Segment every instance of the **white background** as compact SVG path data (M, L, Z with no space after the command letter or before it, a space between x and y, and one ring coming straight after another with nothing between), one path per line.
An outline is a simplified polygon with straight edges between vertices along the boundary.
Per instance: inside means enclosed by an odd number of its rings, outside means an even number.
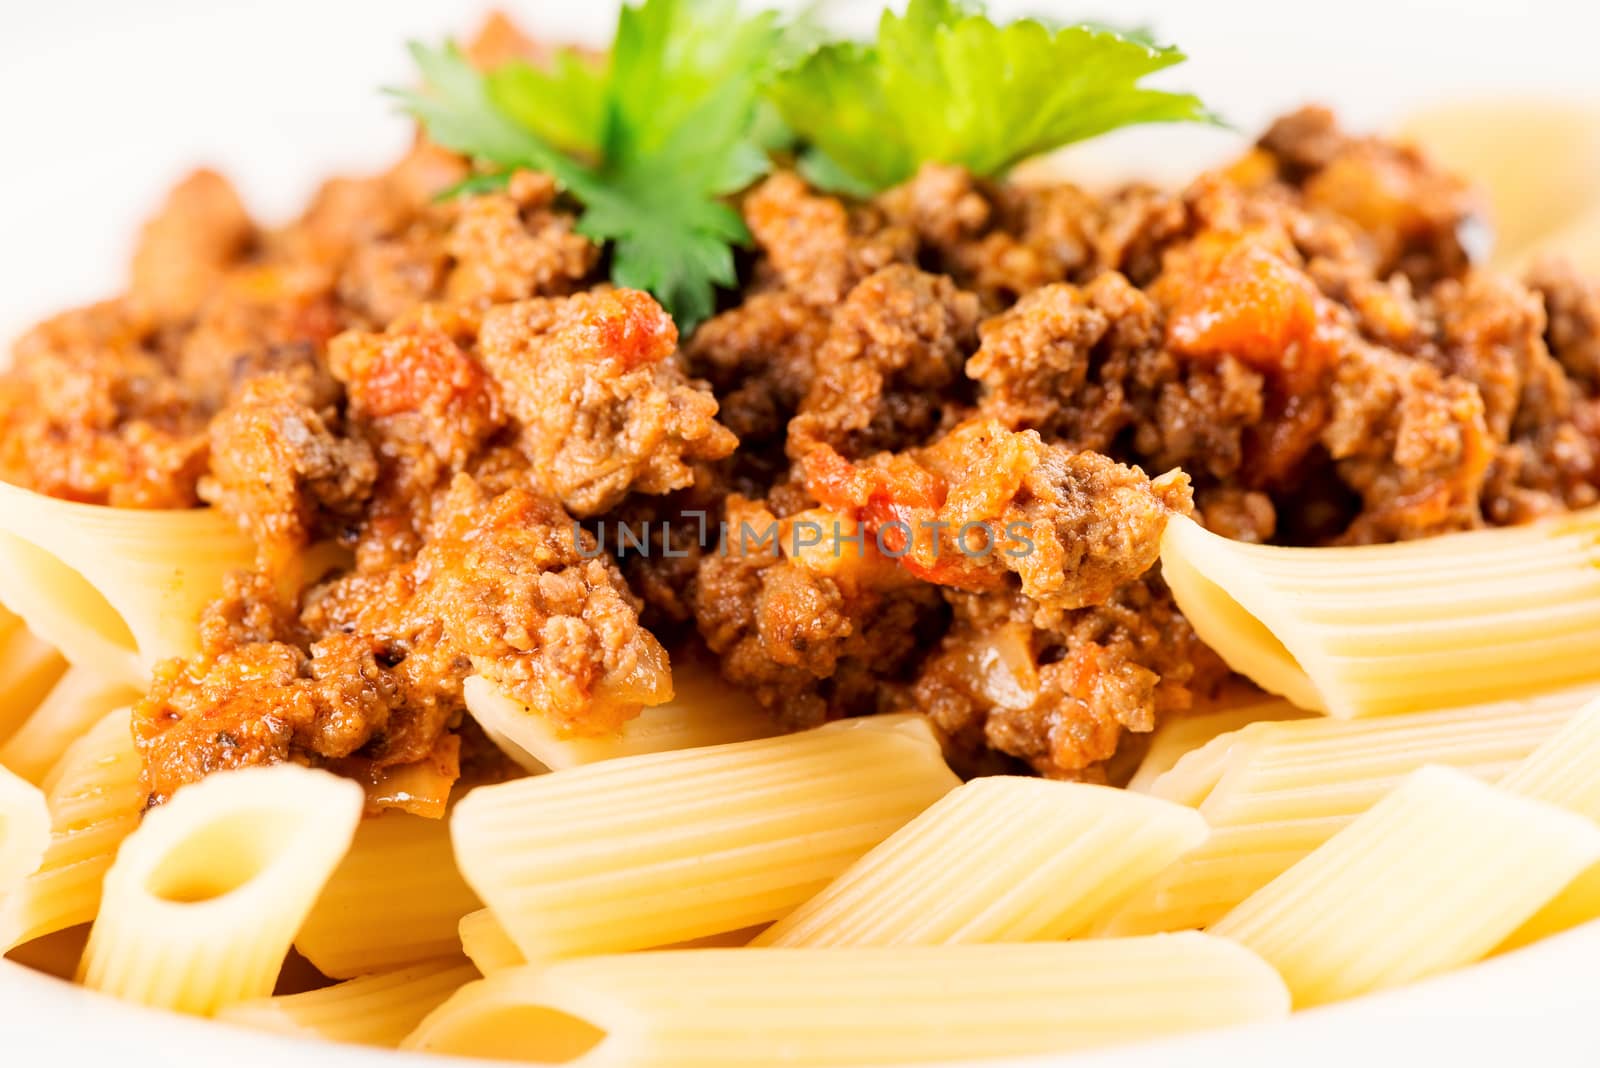
M459 0L276 0L266 4L215 0L4 0L0 16L0 340L63 304L115 292L133 229L167 184L202 161L230 172L261 216L283 219L328 170L376 168L405 144L409 130L375 89L407 78L404 38L468 32L487 5ZM1519 3L1359 0L1328 3L1089 1L1080 6L1040 1L996 7L1153 25L1194 57L1167 80L1196 90L1242 129L1252 130L1275 112L1312 99L1338 105L1354 125L1380 126L1412 104L1460 94L1547 91L1600 96L1600 4L1536 0ZM1483 1064L1600 1065L1600 932L1591 929L1501 962L1390 997L1335 1008L1237 1038L1221 1034L1176 1048L1111 1054L1093 1064L1160 1065ZM117 1064L122 1068L182 1065L394 1065L391 1059L228 1035L225 1044L200 1024L172 1022L54 987L0 963L0 1064L25 1065ZM1159 130L1111 140L1096 155L1160 174L1235 150L1240 136L1214 131ZM508 3L534 25L599 39L611 20L614 3ZM870 23L877 3L838 3L846 19Z

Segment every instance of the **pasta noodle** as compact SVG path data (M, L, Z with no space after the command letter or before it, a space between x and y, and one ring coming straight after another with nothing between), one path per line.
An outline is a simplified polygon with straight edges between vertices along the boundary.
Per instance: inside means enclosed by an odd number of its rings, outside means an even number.
M304 993L241 1002L221 1009L215 1017L223 1022L306 1038L393 1048L459 988L479 977L475 967L458 959L445 959L355 979Z
M198 640L197 620L202 609L221 592L223 579L229 572L251 566L255 548L227 517L210 508L169 511L112 508L63 501L0 482L0 601L25 619L32 631L60 650L67 660L138 686L153 662L195 652Z
M470 713L507 753L528 771L559 770L609 759L752 740L773 735L777 727L748 696L725 684L710 670L692 664L673 668L674 699L645 709L615 734L598 737L563 736L550 721L497 690L488 680L476 675L465 683L465 698Z
M1600 679L1600 659L1592 655L1593 636L1600 627L1600 507L1519 526L1382 546L1304 549L1251 545L1223 539L1184 517L1170 523L1162 545L1163 574L1194 630L1236 670L1299 706L1344 718L1414 711L1509 698Z
M1519 795L1565 807L1593 821L1600 821L1600 699L1589 705L1502 780L1500 786ZM1589 868L1512 935L1500 949L1519 947L1600 917L1600 864Z
M1519 797L1451 769L1430 766L1414 773L1372 809L1213 925L1212 933L1236 940L1264 957L1285 978L1297 1007L1313 1006L1413 981L1479 959L1530 917L1580 872L1600 858L1600 827L1554 806Z
M65 670L65 663L53 647L35 637L15 615L0 609L0 742L4 742L16 732L45 698ZM0 758L0 763L10 767L9 761Z
M1082 934L1108 909L1207 836L1205 821L1195 810L1116 789L1028 778L995 776L975 780L950 793L855 864L818 895L755 939L756 946L920 945L1065 939Z
M529 961L665 945L769 922L804 902L874 846L960 783L942 759L939 742L921 717L894 716L851 720L775 739L616 759L473 791L457 805L452 820L456 854L466 877Z
M0 764L31 782L39 783L73 742L116 708L129 705L138 698L139 693L116 679L106 677L86 668L70 668L60 677L44 699L17 731L0 749Z
M0 767L0 902L37 868L48 845L50 834L49 813L44 796L34 785Z
M351 841L365 801L360 786L330 774L285 764L220 773L179 790L170 801L151 811L123 845L105 880L104 900L90 936L79 976L86 986L139 1003L207 1016L232 1003L269 995L295 933Z
M481 909L463 916L459 924L459 937L463 951L483 976L527 963L521 952L490 909Z
M1284 700L1270 698L1216 710L1169 718L1157 728L1142 760L1126 787L1130 790L1147 793L1156 780L1172 769L1179 759L1219 736L1238 730L1255 722L1302 718L1309 714Z
M1154 796L1197 806L1213 830L1208 839L1161 874L1100 928L1100 933L1128 935L1206 926L1300 860L1389 792L1405 775L1429 763L1451 766L1487 781L1495 781L1562 727L1595 692L1592 687L1520 701L1368 720L1345 721L1322 718L1254 724L1215 739L1187 755L1147 787Z
M446 821L393 812L361 821L350 850L327 883L295 939L295 948L324 974L336 978L348 978L461 953L458 929L463 917L482 907L456 866Z
M1077 1050L1137 1037L1210 1028L1283 1016L1289 1004L1281 979L1258 958L1232 943L1197 933L1136 939L997 945L674 951L602 957L512 969L465 987L434 1013L404 1043L408 1049L585 1066L627 1065L633 1068L741 1068L776 1059L789 1066L893 1064Z
M42 783L50 816L50 839L39 865L14 892L0 902L0 951L93 920L100 905L103 878L124 839L137 827L147 797L140 783L141 763L132 741L128 709L121 709L110 714L70 747Z

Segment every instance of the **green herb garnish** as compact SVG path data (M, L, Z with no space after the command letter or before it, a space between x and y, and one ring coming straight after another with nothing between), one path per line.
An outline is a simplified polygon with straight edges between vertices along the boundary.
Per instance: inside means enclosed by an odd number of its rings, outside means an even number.
M883 14L875 44L838 43L827 45L775 82L770 91L789 127L828 159L807 168L816 180L844 175L848 189L882 189L910 178L924 161L960 164L980 175L999 175L1024 159L1125 126L1151 122L1214 121L1195 96L1139 87L1142 78L1183 61L1185 54L1089 24L1053 30L1034 18L997 26L977 6L950 0L911 0L904 15Z

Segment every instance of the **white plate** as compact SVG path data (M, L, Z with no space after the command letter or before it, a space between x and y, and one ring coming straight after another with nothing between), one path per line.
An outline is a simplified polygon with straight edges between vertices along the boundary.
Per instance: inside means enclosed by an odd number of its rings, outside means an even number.
M478 0L281 0L229 3L213 0L12 0L0 38L0 100L5 101L4 162L0 166L0 340L59 307L109 294L119 288L131 233L171 180L201 161L226 169L261 217L284 219L332 169L376 169L403 147L409 132L375 88L407 78L404 38L466 31L489 5ZM1534 90L1600 93L1593 52L1600 32L1600 4L1554 0L1495 3L1440 0L1349 0L1334 6L1239 0L1053 3L994 3L1003 12L1030 10L1152 24L1194 57L1167 80L1193 88L1246 132L1298 102L1320 100L1337 106L1354 125L1379 126L1409 105L1451 94ZM1280 1025L1214 1034L1086 1056L1010 1063L1103 1068L1226 1065L1388 1064L1415 1057L1429 1064L1600 1065L1600 926L1592 926L1513 955L1401 991L1300 1015ZM0 961L0 1064L77 1065L379 1068L444 1063L259 1036L124 1006ZM1086 173L1133 166L1166 178L1237 149L1241 138L1220 131L1164 129L1111 138L1078 159ZM529 3L527 22L558 35L600 39L610 24L614 3ZM850 21L871 24L876 3L835 4Z

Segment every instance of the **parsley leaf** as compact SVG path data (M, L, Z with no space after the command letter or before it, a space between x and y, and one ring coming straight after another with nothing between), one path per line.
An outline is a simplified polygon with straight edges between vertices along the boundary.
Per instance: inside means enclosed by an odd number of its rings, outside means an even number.
M1187 58L1174 48L1158 48L1100 27L1085 25L1053 30L1033 18L996 26L977 6L955 0L911 0L904 15L883 14L875 44L839 43L823 46L793 70L777 78L769 91L787 124L827 161L813 161L808 168L815 176L844 175L855 188L882 189L910 178L923 161L955 162L983 175L999 175L1026 158L1130 124L1173 121L1214 121L1194 96L1139 87L1139 80Z
M650 290L672 314L685 335L714 310L716 288L736 283L732 246L750 240L740 216L720 198L750 184L771 166L757 131L756 115L779 36L775 15L739 16L736 0L645 0L640 6L623 6L608 66L587 68L575 52L544 71L519 63L487 76L473 69L453 45L437 50L412 46L426 88L396 94L436 141L500 172L526 166L547 172L584 206L577 229L596 241L611 243L611 275L618 284Z

